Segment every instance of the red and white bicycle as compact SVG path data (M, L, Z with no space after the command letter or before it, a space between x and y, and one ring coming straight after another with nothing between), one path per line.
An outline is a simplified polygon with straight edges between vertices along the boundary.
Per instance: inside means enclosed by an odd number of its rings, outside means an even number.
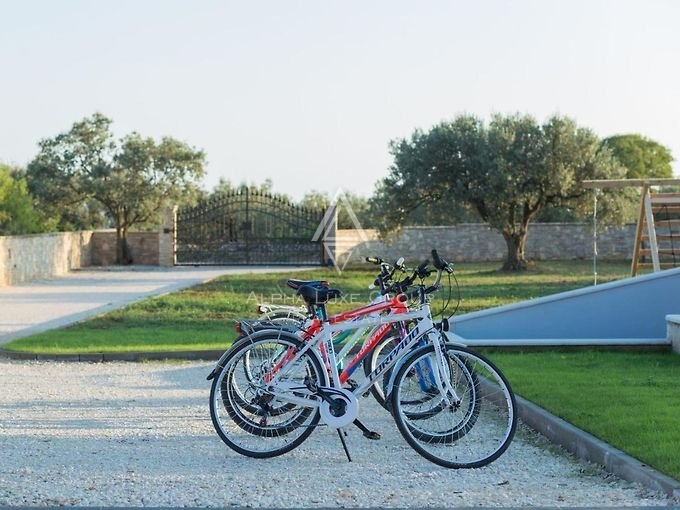
M326 303L341 293L324 285L300 285L297 292L316 314L299 333L279 327L255 331L237 341L224 355L211 375L213 380L210 398L211 418L218 434L225 444L240 454L258 458L277 456L296 448L320 425L336 428L345 447L340 429L355 424L371 439L379 437L359 420L359 400L379 381L383 383L387 402L400 432L411 447L428 460L447 468L474 468L483 466L497 459L511 443L517 424L517 409L514 395L506 378L491 361L463 346L448 342L442 325L433 322L424 287L418 289L419 300L416 306L409 304L409 296L401 292L382 301L329 317L326 312ZM409 323L409 329L384 355L375 368L359 381L351 379L352 367L357 367L381 339L380 331L394 323ZM338 366L334 340L337 334L367 327L376 328L362 348L342 369ZM433 249L434 267L437 273L437 283L450 266Z

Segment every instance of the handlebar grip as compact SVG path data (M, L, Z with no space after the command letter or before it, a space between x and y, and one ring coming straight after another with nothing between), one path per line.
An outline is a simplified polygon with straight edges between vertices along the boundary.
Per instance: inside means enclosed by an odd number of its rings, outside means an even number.
M436 249L433 249L431 253L432 253L433 261L435 267L439 270L444 270L451 274L452 268L448 262L440 257Z
M434 266L438 269L442 269L443 267L442 259L440 257L436 249L432 249L431 253L432 255Z
M429 259L425 259L416 269L416 272L419 273L423 272L425 270L429 263L430 262Z
M375 264L380 264L382 261L383 260L377 257L367 257L365 258L366 262L367 262Z

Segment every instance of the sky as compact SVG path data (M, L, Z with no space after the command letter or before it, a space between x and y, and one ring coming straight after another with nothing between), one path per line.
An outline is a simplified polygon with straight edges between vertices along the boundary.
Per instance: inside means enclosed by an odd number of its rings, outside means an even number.
M465 113L488 120L492 114L529 114L541 122L556 114L570 117L602 137L636 132L666 146L680 159L680 2L675 0L341 0L334 1L252 0L58 0L0 0L0 161L24 167L38 152L38 141L68 131L74 123L98 111L111 119L116 137L136 132L156 139L170 135L206 152L205 190L211 190L222 178L234 183L260 184L271 178L273 190L297 200L313 190L333 196L340 190L368 197L393 163L388 144ZM680 162L674 161L674 174L680 177Z

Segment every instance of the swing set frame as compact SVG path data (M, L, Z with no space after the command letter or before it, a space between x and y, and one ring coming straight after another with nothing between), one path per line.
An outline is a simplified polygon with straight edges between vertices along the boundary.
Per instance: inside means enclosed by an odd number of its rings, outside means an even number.
M595 284L597 283L597 191L603 189L613 189L629 187L638 187L642 190L631 266L631 276L636 276L640 268L651 267L654 272L670 267L676 267L680 262L680 192L658 192L653 188L664 187L680 187L680 179L672 178L652 179L584 180L583 184L585 188L594 190L593 232L593 261ZM668 232L662 234L658 233L659 227L667 227ZM665 219L658 218L655 213L663 212L667 215ZM651 261L647 261L648 256Z

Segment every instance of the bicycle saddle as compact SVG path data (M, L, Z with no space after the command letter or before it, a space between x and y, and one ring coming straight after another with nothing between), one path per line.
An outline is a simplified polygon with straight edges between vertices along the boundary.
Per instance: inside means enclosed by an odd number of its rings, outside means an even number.
M341 290L327 287L318 287L313 284L301 285L297 290L297 294L304 299L305 302L309 305L318 305L326 303L330 300L341 296Z
M307 285L312 286L317 288L324 287L328 287L328 282L323 280L312 280L308 281L295 279L287 279L287 286L297 291L301 287Z

